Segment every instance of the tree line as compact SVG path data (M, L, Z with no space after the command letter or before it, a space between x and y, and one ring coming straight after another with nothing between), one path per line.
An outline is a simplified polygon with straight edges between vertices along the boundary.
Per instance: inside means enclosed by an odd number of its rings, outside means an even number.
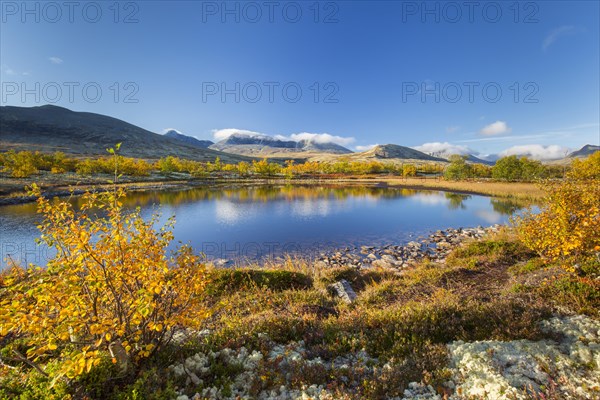
M116 160L119 171L125 176L144 177L153 173L167 175L176 173L188 174L195 178L214 177L282 177L290 179L297 177L349 175L370 175L385 174L404 177L427 176L442 176L448 180L485 179L512 181L535 181L541 179L564 177L568 167L556 165L545 165L538 161L524 157L510 156L499 159L494 166L467 162L466 156L452 155L447 165L432 163L408 163L402 164L377 161L354 161L343 157L335 161L327 162L309 161L298 163L290 159L284 163L266 159L249 162L223 163L218 156L214 161L202 162L170 156L155 160L139 159L117 155ZM54 174L73 173L83 176L90 176L100 174L111 174L115 168L115 159L111 157L88 158L82 159L68 156L61 152L47 153L25 151L0 153L0 172L15 178L26 178L44 171Z

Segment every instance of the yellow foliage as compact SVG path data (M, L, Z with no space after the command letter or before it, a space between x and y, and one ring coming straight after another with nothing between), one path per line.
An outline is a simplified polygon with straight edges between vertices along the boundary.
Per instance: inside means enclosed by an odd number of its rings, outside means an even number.
M600 152L584 161L575 161L569 176L565 181L546 184L547 198L539 214L527 213L518 219L518 230L520 238L527 246L547 259L556 260L565 257L591 254L600 244L600 183L598 174L600 163Z
M572 167L569 173L569 177L573 179L580 180L589 180L593 179L600 180L600 151L597 151L585 159L581 160L577 159L573 160Z
M56 375L73 377L89 371L108 350L111 343L124 347L132 363L148 356L171 340L173 334L178 327L198 327L206 314L199 297L202 293L206 282L204 265L187 245L168 255L167 249L173 238L172 229L175 219L170 219L166 226L156 230L157 215L146 221L142 218L139 209L128 214L122 209L123 191L84 194L79 211L68 201L51 201L41 196L40 189L34 186L32 194L37 196L38 210L45 218L39 227L44 241L58 252L45 268L31 266L27 268L15 267L4 273L0 280L0 334L23 338L28 347L27 356L34 362L51 356L61 356L66 360Z

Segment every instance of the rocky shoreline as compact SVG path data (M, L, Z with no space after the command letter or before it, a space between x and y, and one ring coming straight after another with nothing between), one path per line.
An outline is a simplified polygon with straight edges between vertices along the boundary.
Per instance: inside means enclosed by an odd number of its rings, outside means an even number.
M352 248L348 247L329 252L321 253L316 262L317 267L330 267L353 266L360 269L381 268L399 271L417 262L427 259L439 263L445 263L446 258L451 251L465 241L479 239L490 233L498 232L502 225L497 224L488 227L462 228L451 228L436 231L424 238L419 238L404 245L364 246Z
M393 270L399 273L405 268L426 259L439 263L445 263L446 258L451 251L465 241L480 239L489 234L498 232L503 225L497 224L485 227L480 226L471 228L450 228L435 231L427 236L420 237L403 245L388 244L379 246L360 246L337 248L323 251L314 256L308 257L314 264L318 268L345 267L353 267L360 269L380 268ZM220 258L209 260L215 267L229 267L246 265L248 260L240 260ZM276 262L284 262L286 254L272 260Z

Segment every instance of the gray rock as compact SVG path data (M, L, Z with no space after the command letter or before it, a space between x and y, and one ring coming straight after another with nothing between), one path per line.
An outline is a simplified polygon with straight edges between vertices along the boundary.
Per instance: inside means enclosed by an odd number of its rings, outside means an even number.
M349 304L353 302L357 296L348 281L344 279L339 281L332 284L327 287L330 293L338 297L343 301Z
M213 262L216 267L224 267L228 266L232 264L232 261L227 259L217 259L213 261Z
M373 267L375 267L387 269L393 269L395 266L395 264L390 263L383 260L384 259L379 259L372 262Z
M393 256L388 254L384 254L381 258L381 260L392 264L396 264L398 260L394 257Z

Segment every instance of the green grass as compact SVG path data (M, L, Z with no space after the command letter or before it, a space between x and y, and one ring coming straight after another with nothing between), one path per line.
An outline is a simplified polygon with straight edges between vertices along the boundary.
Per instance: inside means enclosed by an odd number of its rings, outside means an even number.
M277 291L292 289L307 289L312 287L312 278L300 272L286 271L246 269L213 269L209 276L209 284L205 292L210 296L217 296L241 290L247 290L253 288Z

